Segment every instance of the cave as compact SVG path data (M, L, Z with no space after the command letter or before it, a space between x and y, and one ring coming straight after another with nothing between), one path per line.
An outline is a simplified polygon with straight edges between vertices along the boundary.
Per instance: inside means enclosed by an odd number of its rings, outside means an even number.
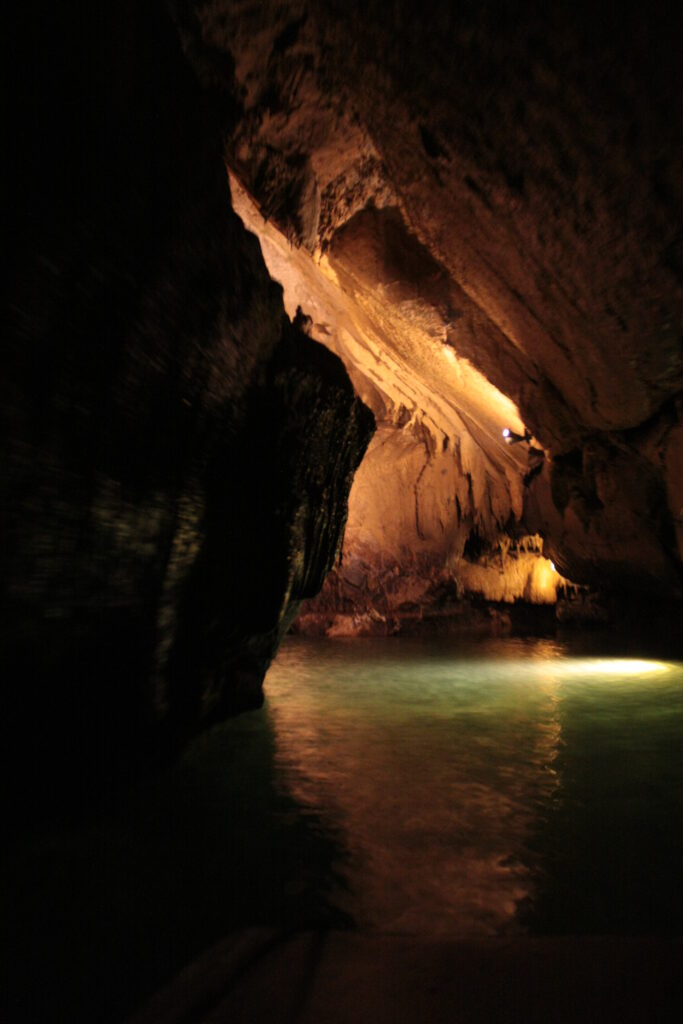
M12 1022L366 1021L675 1021L682 1015L683 905L679 879L683 847L683 409L680 20L666 0L624 5L462 0L159 0L82 4L13 5L9 17L5 307L3 352L1 549L4 785L3 915L7 950L2 1018Z

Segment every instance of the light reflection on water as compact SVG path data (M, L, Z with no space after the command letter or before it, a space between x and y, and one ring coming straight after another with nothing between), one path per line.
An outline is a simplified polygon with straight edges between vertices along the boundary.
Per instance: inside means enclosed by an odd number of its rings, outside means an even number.
M533 905L546 868L537 838L560 807L586 799L586 784L576 785L576 765L596 764L605 773L587 788L599 802L601 783L613 788L615 761L635 751L639 767L656 777L663 723L668 741L673 728L679 745L683 738L683 666L667 662L567 658L563 647L549 640L495 640L466 655L452 641L374 640L316 641L288 639L266 678L267 710L275 732L276 764L282 786L340 837L349 855L342 868L349 890L335 899L364 928L415 934L489 935L521 930L519 908ZM567 724L577 753L567 758ZM627 770L624 785L634 787L634 777Z

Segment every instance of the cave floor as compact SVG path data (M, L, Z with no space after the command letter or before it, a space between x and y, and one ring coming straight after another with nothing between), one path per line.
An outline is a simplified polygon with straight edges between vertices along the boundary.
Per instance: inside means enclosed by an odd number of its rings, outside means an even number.
M130 1018L129 1024L179 1024L187 1022L262 1021L302 1024L457 1022L535 1024L619 1021L662 1024L680 1020L683 1007L683 939L571 937L424 941L405 936L332 931L285 933L253 928L225 939L196 960Z

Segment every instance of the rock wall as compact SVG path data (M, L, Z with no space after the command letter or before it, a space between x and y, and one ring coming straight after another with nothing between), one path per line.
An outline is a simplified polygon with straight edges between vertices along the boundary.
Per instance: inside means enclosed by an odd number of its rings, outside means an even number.
M372 417L354 396L342 364L381 428L353 492L343 568L353 586L361 569L395 603L421 608L426 580L435 603L500 586L485 563L500 541L538 532L559 571L572 579L681 596L682 385L678 48L675 27L665 3L604 12L562 4L413 4L322 0L173 0L169 8L123 0L102 10L69 3L13 6L5 35L12 40L10 162L5 221L10 267L2 281L8 325L3 346L1 561L6 750L33 791L125 773L220 715L258 702L263 671L301 598L313 595L339 552L351 479L372 432ZM541 594L517 557L514 588ZM233 213L224 160L232 173Z
M627 9L537 2L465 4L428 0L425 4L304 0L253 5L226 0L197 3L196 33L211 53L231 56L242 108L226 150L231 168L262 213L260 225L241 198L237 209L260 234L268 266L285 288L285 302L311 316L313 334L343 357L356 387L382 423L412 429L418 449L427 432L434 451L451 450L477 490L471 523L491 540L511 515L523 533L541 531L558 566L578 580L676 597L681 595L680 427L683 374L679 148L681 108L678 68L680 33L671 6L662 1ZM545 456L545 471L527 461L528 444L506 449L500 434L503 426L531 439L531 446ZM415 530L402 546L421 546Z
M222 143L235 118L227 61L220 69L223 84L201 83L164 6L123 3L85 12L68 4L16 16L15 159L8 212L11 274L3 280L9 323L3 347L1 554L3 686L3 743L15 776L16 809L30 814L69 788L77 805L88 793L97 799L103 781L123 779L217 717L260 703L262 676L301 599L315 594L339 553L351 480L373 430L372 416L355 397L341 361L308 338L284 313L281 288L267 274L258 243L232 211Z

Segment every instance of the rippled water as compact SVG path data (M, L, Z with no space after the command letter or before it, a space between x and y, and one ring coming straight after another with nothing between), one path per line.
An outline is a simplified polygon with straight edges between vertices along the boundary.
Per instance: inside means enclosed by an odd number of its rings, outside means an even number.
M486 935L525 931L621 932L680 931L683 920L680 879L683 850L683 664L630 658L570 657L566 648L549 640L497 640L464 652L453 640L362 639L328 642L288 639L266 676L267 713L274 731L276 783L336 839L344 854L337 866L344 883L330 898L362 928L415 934Z
M571 657L570 649L544 640L480 642L466 650L459 641L402 639L316 641L287 640L266 679L266 705L198 736L175 766L144 782L94 819L20 837L2 855L3 920L10 938L5 975L17 1021L116 1022L204 950L230 933L261 926L285 934L294 929L358 928L423 936L469 936L512 933L683 934L683 663Z

